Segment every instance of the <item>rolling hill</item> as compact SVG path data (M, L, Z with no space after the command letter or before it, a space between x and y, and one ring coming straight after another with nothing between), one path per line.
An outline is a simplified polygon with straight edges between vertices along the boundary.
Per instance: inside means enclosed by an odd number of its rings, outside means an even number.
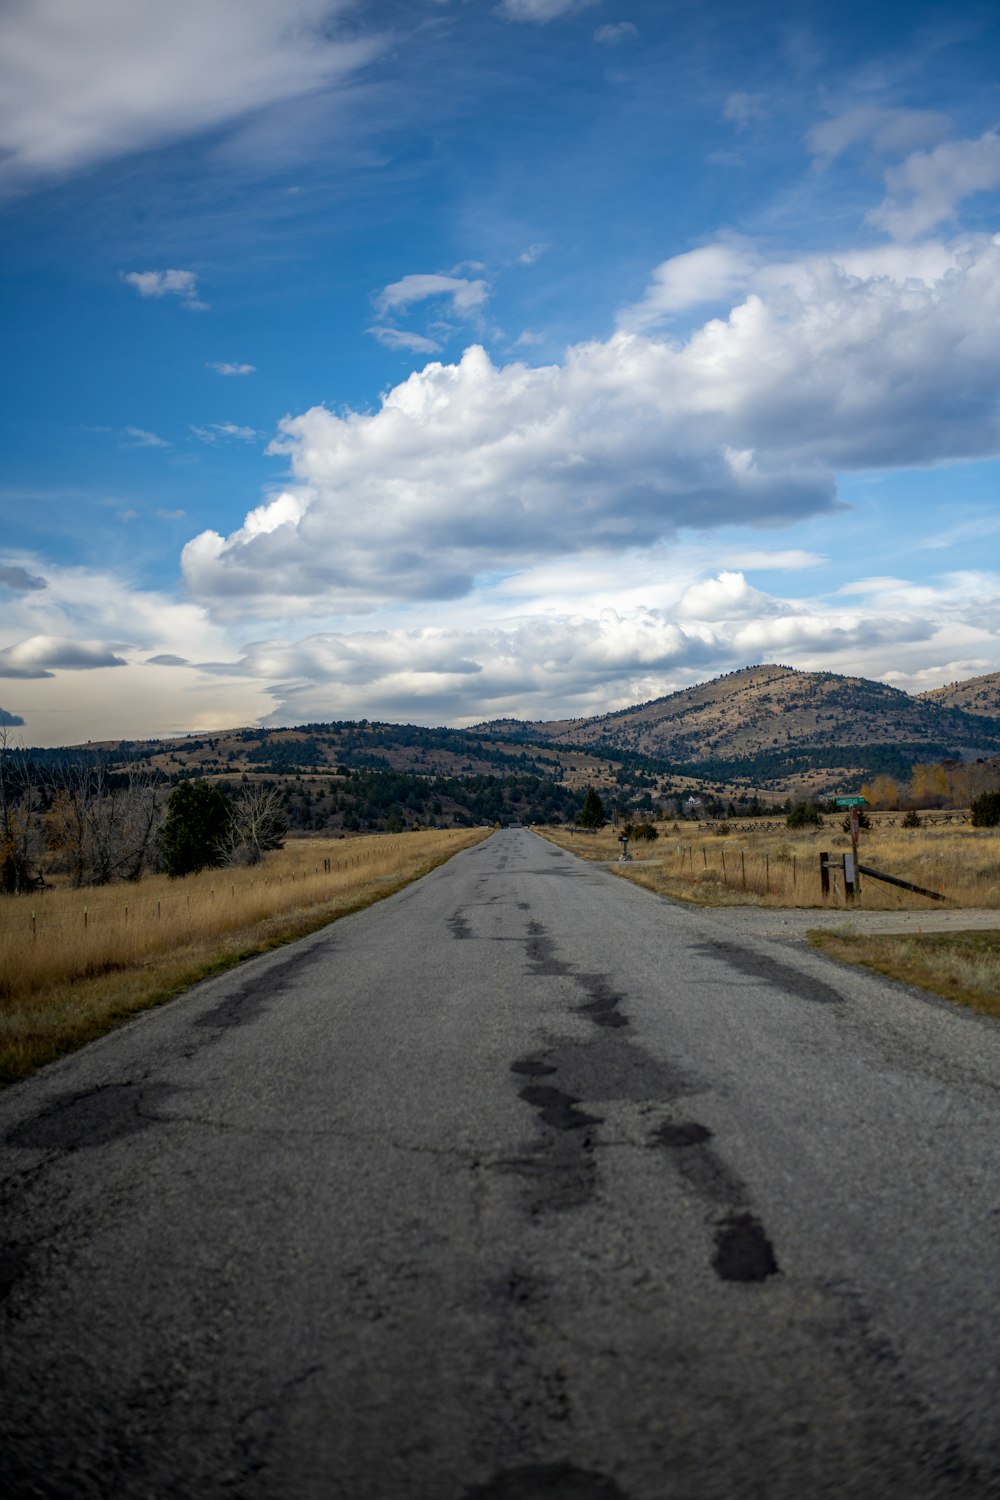
M828 793L847 780L884 771L903 776L915 761L989 758L1000 752L1000 673L915 697L879 681L830 673L805 672L774 663L743 669L637 706L590 718L518 724L510 720L477 727L502 739L518 738L563 749L572 746L600 756L661 763L676 772L775 791Z
M302 826L328 826L332 814L349 827L359 805L441 804L443 816L485 816L562 804L591 785L677 795L704 788L729 797L824 797L851 790L880 772L906 780L915 762L991 760L1000 754L1000 672L914 696L879 681L825 672L807 672L776 664L762 664L730 673L654 700L595 717L547 721L498 720L463 730L359 721L308 724L292 728L246 728L159 741L109 743L76 752L129 760L168 780L199 774L232 781L243 776L283 780L303 804ZM36 752L40 760L65 752Z

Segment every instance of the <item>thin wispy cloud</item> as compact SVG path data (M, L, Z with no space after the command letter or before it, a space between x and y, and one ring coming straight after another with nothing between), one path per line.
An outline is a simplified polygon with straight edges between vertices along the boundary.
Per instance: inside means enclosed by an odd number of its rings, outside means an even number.
M122 280L136 289L142 298L160 299L168 297L176 298L191 311L208 311L208 304L199 297L196 274L188 270L167 269L123 273Z
M594 32L594 41L601 45L608 47L616 47L639 38L639 29L632 21L622 21L599 26Z
M439 298L445 299L453 315L470 318L484 306L490 295L490 286L486 280L434 274L411 274L385 287L375 298L376 307L382 314L408 308L417 303Z
M723 110L723 119L742 129L757 121L762 121L768 118L769 112L764 94L743 90L735 90L727 96Z
M212 361L207 363L207 368L211 369L221 376L232 377L248 376L256 372L256 366L249 363L235 363L220 361Z
M247 443L257 441L261 435L251 427L229 422L227 423L212 423L200 425L192 425L191 431L198 440L209 445L230 442L238 442Z
M368 328L367 332L374 337L385 347L392 350L402 350L418 353L433 353L439 351L441 346L438 342L428 337L413 332L382 325L376 325Z
M154 432L136 426L130 426L123 429L122 446L132 448L164 449L171 446L170 442Z
M357 12L350 0L174 0L167 6L155 0L105 0L83 6L76 0L33 0L5 7L0 22L0 185L19 186L237 122L250 113L340 86L378 54L386 38L352 36L347 29Z
M501 0L499 11L510 20L532 22L538 24L543 24L573 12L581 11L596 3L598 0Z

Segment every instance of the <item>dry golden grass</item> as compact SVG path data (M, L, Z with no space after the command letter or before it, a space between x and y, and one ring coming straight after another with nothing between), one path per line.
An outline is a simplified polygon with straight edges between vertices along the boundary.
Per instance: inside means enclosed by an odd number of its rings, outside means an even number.
M1000 933L993 931L964 931L903 936L899 935L856 936L817 931L809 934L811 941L823 951L838 960L861 964L883 974L926 989L1000 1019Z
M744 831L737 821L725 835L696 824L659 825L660 837L654 844L632 844L633 863L616 866L617 873L661 894L706 905L746 905L780 907L847 907L842 876L831 872L832 891L825 901L820 887L819 852L826 851L835 857L850 849L850 840L832 818L819 830ZM862 876L861 904L865 909L918 910L945 905L1000 908L1000 831L963 825L926 827L910 830L883 823L860 836L859 862L946 896L946 904ZM588 859L616 861L620 850L616 831L607 827L595 835L570 829L541 829L537 831Z
M487 835L483 829L426 831L345 839L294 840L253 869L208 871L176 881L160 875L138 883L77 891L56 888L28 895L0 897L0 1082L8 1082L100 1034L135 1011L167 1000L200 978L317 929L329 921L379 900Z

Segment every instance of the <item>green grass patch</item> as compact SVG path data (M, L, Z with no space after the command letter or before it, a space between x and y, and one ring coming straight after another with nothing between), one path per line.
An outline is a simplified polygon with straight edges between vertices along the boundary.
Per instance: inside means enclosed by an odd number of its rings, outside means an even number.
M809 941L828 955L844 962L860 964L886 976L917 986L988 1015L1000 1018L1000 930L962 930L953 932L898 935L844 935L814 930L808 933Z

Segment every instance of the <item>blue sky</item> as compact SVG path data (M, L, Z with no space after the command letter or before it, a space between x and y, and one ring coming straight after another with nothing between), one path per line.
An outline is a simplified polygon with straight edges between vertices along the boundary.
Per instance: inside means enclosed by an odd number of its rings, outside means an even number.
M1000 668L1000 23L993 5L588 0L13 0L0 17L0 257L4 285L0 583L0 724L34 745L360 716L443 724L604 712L761 660L877 677L914 691Z

